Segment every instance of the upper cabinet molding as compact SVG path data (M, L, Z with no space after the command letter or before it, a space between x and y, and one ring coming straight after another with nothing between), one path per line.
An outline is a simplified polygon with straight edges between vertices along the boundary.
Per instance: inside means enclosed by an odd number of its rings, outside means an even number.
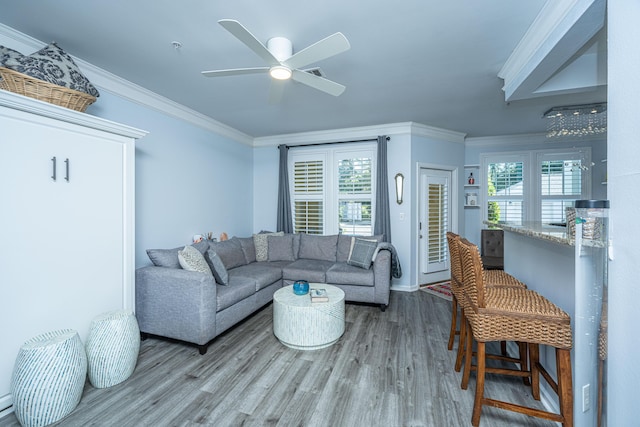
M606 0L548 0L541 11L498 74L504 81L505 101L531 98L536 96L549 95L548 91L539 91L540 87L562 69L568 69L567 65L605 25ZM600 84L603 80L599 79L590 86ZM566 90L575 92L577 88L573 87ZM553 93L560 93L556 86ZM597 75L595 69L593 75Z

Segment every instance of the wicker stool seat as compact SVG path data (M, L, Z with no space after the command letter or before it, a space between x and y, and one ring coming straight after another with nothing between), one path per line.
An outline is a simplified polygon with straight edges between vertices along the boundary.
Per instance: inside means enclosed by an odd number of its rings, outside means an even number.
M460 336L460 343L464 342L465 327L464 314L464 310L460 311L461 318L460 323L460 329L457 328L458 322L458 307L462 308L464 300L462 266L458 246L460 238L458 234L451 232L446 232L450 259L451 278L452 300L452 314L449 339L448 344L448 349L452 350L456 334ZM525 284L502 270L487 270L483 269L484 280L488 287L509 287L526 288ZM455 370L460 371L462 362L463 350L463 346L459 344L455 366ZM506 355L506 345L503 344L503 355Z
M484 282L480 254L477 247L464 239L460 239L459 248L463 269L465 302L464 306L465 316L472 332L466 336L465 351L466 356L463 377L463 389L467 385L471 369L472 341L477 341L476 360L476 388L472 422L474 426L479 426L482 405L497 407L562 423L564 427L573 425L573 401L570 351L573 345L570 318L565 312L537 292L526 289L510 287L487 287ZM484 396L485 373L495 373L530 378L533 396L536 400L540 400L539 379L541 374L558 394L560 414L491 399ZM485 342L505 340L528 343L530 363L528 371L522 363L519 370L503 368L487 368L486 362ZM556 348L557 383L539 362L539 348L541 344Z

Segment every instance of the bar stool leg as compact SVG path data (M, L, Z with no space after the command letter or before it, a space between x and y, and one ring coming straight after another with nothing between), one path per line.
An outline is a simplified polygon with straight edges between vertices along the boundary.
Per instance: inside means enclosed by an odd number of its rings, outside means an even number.
M539 357L539 345L535 343L530 343L529 346L530 359L531 373L531 380L532 394L535 400L540 400L540 380Z
M460 372L462 365L466 342L466 338L468 329L468 325L463 311L461 311L460 322L460 331L459 342L456 359L455 366L455 371Z
M456 297L453 294L452 299L452 315L448 345L448 350L452 350L456 333L457 320L457 316L458 306Z
M573 427L574 422L573 417L573 407L572 372L571 365L570 350L564 349L556 348L558 397L559 397L560 414L563 416L564 420L562 424L565 427Z
M473 335L470 326L467 321L466 326L466 341L464 355L464 368L461 385L461 388L465 390L467 389L469 380L472 362L473 354ZM477 353L476 357L479 359L480 357ZM484 354L482 358L484 363Z
M477 354L476 369L476 387L474 405L472 419L472 425L475 427L479 426L483 400L484 396L485 368L485 343L478 340L476 354Z

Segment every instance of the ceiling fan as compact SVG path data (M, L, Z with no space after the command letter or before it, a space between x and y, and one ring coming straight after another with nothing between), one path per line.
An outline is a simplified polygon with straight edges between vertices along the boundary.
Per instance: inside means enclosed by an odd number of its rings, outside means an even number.
M217 22L264 60L268 66L261 67L203 71L203 75L209 77L219 77L237 75L263 73L268 72L272 79L270 94L270 101L276 101L280 98L283 88L282 81L290 79L306 85L334 96L338 96L344 92L345 86L301 69L301 68L346 51L351 47L344 34L338 32L323 39L294 54L291 41L283 37L276 37L269 39L266 46L236 20L224 19Z

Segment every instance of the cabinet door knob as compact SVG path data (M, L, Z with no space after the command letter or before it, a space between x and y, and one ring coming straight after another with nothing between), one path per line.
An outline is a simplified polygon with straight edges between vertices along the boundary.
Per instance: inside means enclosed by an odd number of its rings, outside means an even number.
M70 176L69 172L70 170L70 166L69 168L70 162L68 158L65 161L66 174L65 179L68 183L70 180Z
M53 181L56 181L56 158L55 156L51 158L52 164L52 175L51 177Z

